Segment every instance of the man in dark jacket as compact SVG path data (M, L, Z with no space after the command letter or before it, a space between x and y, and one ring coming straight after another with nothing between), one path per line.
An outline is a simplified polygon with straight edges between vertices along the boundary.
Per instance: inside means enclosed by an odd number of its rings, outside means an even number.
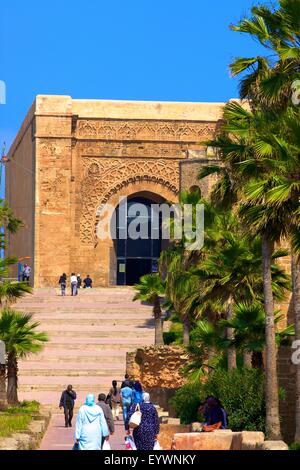
M122 381L121 388L121 389L126 387L133 388L133 382L129 380L129 375L126 373L124 377L124 381Z
M68 385L67 389L64 391L62 393L59 406L60 410L62 408L64 409L65 421L65 427L72 427L72 423L74 404L75 401L77 396L75 391L73 389L72 385Z
M114 422L111 408L110 407L106 402L106 395L103 393L98 395L98 403L96 404L102 408L108 427L110 434L113 434L115 430L114 426Z

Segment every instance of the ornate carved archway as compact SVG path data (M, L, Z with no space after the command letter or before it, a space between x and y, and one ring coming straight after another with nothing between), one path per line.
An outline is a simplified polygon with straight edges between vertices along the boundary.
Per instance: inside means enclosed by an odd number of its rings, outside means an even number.
M130 161L124 161L124 159L99 158L82 158L84 169L84 175L81 186L82 209L80 223L80 239L83 244L95 246L96 238L97 210L100 205L108 202L117 205L121 196L128 196L134 192L142 191L144 190L159 194L166 194L163 197L170 200L176 200L179 192L179 165L177 160L159 159L130 159Z

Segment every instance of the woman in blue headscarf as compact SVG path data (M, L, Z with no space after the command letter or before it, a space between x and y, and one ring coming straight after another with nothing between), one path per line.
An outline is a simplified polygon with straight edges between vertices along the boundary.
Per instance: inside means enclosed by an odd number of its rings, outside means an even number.
M141 404L143 400L143 391L141 383L139 381L135 381L134 385L133 386L133 397L132 395L133 400L132 400L134 405Z
M75 435L76 444L78 444L79 450L101 450L102 446L102 436L107 440L109 439L109 430L102 409L97 405L95 403L94 395L90 394L87 395L85 404L80 407L77 417Z

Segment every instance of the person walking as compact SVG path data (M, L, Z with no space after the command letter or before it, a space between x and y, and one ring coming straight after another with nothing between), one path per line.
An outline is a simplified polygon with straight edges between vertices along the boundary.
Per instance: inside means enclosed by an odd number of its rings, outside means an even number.
M24 267L22 277L22 281L25 282L29 283L31 271L31 267L27 264L25 264Z
M62 393L60 401L59 406L60 409L64 408L65 422L65 427L72 427L72 422L74 406L76 398L77 398L76 393L73 389L72 385L68 385L67 389L64 391Z
M23 264L19 259L18 264L18 282L21 282L23 279L23 274L24 268Z
M119 420L120 407L121 397L120 393L120 389L117 385L117 381L113 379L112 383L112 387L110 389L109 393L109 397L111 401L113 418Z
M97 405L100 406L104 414L110 434L111 435L114 433L115 429L114 425L114 421L112 411L110 407L106 402L106 394L102 393L98 395L98 401Z
M80 289L82 285L82 281L81 276L79 273L77 276L77 288Z
M123 379L121 386L121 389L125 387L130 387L132 390L133 386L133 382L129 380L129 375L126 373L124 377L124 381Z
M71 294L72 296L76 296L78 294L77 287L77 277L74 272L73 274L72 272L70 281L71 283Z
M64 296L66 295L67 276L66 275L64 272L60 277L59 279L59 283L61 288L61 295Z
M143 400L143 389L141 384L139 381L135 381L133 385L133 404L138 405L136 404L141 404Z
M133 402L133 390L130 386L129 387L130 383L128 380L128 384L125 380L125 385L121 390L120 395L121 393L121 400L123 416L125 430L128 431L127 418L130 409Z
M87 275L85 279L84 278L83 282L84 283L83 288L87 289L85 288L92 288L92 282L93 282L89 275Z
M75 443L79 450L101 450L103 438L108 441L109 439L109 431L106 420L104 416L104 413L101 407L95 404L95 399L93 394L88 394L86 398L85 404L80 407L77 417L75 433Z
M133 430L133 437L135 445L138 450L153 451L155 443L158 438L160 427L158 414L156 409L151 402L149 393L144 393L143 397L143 401L140 405L141 417L141 422L139 426ZM136 405L132 405L127 417L127 426L129 426L129 422L131 417L136 409Z

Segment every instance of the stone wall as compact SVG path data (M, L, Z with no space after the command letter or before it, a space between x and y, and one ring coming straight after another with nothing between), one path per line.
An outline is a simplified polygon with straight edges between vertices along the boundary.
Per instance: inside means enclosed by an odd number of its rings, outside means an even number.
M10 243L10 249L20 256L31 255L34 248L34 287L56 286L58 277L62 273L80 272L84 276L89 273L94 279L94 286L114 284L116 277L116 261L112 240L99 240L96 233L99 218L98 207L107 203L116 208L121 197L147 193L151 200L158 195L162 200L177 202L180 186L180 162L194 158L192 153L203 150L202 142L213 137L217 123L221 117L223 105L219 103L168 103L90 100L74 100L69 96L56 96L38 95L17 136L8 157L14 160L13 177L9 175L7 181L9 204L25 219L27 230L25 239L18 235L15 242Z
M9 155L9 161L6 166L6 199L12 208L16 217L22 220L24 226L15 234L6 233L6 242L7 246L6 255L18 257L18 258L27 257L26 262L32 267L32 278L34 275L34 237L35 215L34 205L35 195L35 151L34 130L35 126L34 117L34 109L32 108L29 112L21 127L15 142L12 146ZM11 269L10 275L17 278L17 265Z
M182 373L182 369L190 360L188 355L181 347L175 346L167 346L159 347L152 346L141 348L127 354L126 369L131 378L135 380L140 380L145 390L150 393L152 401L165 409L169 409L171 415L175 414L170 408L168 403L178 388L182 386L186 383L186 379Z

